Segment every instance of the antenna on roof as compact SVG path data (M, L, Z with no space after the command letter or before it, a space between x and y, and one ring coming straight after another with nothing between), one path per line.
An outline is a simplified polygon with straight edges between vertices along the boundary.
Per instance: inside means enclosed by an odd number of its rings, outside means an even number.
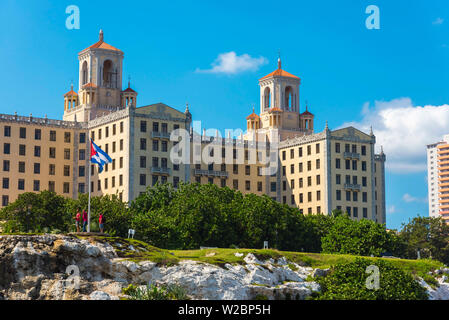
M104 30L100 29L99 36L99 41L103 41L104 37L103 31Z
M129 74L128 78L129 82L128 80L128 88L130 88L130 83L131 77Z
M278 51L278 69L281 69L281 53L279 48Z

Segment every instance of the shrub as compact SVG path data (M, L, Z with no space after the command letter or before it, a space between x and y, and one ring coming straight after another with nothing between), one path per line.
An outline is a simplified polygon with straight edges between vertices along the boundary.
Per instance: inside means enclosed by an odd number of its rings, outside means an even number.
M157 286L153 285L148 285L145 287L140 287L130 284L128 287L123 289L122 292L129 297L130 300L187 300L188 296L183 288L177 285L173 284Z
M379 269L379 289L368 289L366 285L367 279L371 274L366 273L367 267L374 263L367 259L357 258L354 262L336 265L331 268L330 273L325 277L315 279L321 285L321 292L316 299L323 300L428 300L428 295L426 289L421 286L411 275L394 266L389 262L381 260L376 261L375 264Z

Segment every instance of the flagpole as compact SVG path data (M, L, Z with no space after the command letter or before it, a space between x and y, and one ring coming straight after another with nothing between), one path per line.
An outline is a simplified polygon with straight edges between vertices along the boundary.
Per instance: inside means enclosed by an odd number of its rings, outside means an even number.
M88 178L88 187L89 191L88 196L88 226L87 231L90 232L90 216L91 198L91 158L91 154L92 142L90 139L89 151L89 155Z

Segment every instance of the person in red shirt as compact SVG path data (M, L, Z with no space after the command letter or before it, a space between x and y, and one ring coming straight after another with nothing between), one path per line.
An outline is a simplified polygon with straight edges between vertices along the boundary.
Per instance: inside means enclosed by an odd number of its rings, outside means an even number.
M83 232L87 232L88 216L87 212L84 209L83 212L83 216L82 214L83 224Z
M100 232L103 233L104 233L104 225L105 221L104 214L102 213L100 213L99 218L99 224Z
M76 214L75 221L76 229L79 234L80 231L81 217L80 210L78 209Z

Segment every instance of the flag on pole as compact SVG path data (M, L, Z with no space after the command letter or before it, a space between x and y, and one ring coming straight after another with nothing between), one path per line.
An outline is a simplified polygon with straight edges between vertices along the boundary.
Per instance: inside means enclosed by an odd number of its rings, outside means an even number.
M100 174L103 170L103 166L108 163L112 163L112 160L109 155L100 148L94 143L92 139L91 140L91 152L90 159L92 163L95 163L99 165L99 172Z

